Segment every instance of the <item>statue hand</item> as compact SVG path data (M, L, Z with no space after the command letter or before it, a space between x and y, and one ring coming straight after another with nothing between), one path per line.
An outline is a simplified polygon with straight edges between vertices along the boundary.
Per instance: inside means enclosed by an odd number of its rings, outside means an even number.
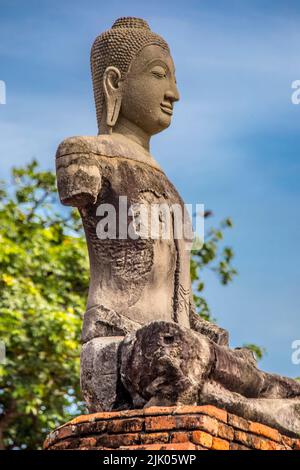
M217 325L205 320L198 315L195 310L193 305L190 305L190 314L189 316L191 329L208 337L214 342L219 345L225 346L229 346L229 335L227 331Z

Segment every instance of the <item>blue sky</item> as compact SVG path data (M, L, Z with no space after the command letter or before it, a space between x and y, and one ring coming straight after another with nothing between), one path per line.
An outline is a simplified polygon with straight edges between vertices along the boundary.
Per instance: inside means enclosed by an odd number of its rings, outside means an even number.
M268 354L260 365L266 370L293 376L300 376L300 367L291 363L291 342L300 338L300 253L299 242L300 164L300 107L291 103L291 83L300 78L299 46L300 42L300 4L296 1L178 1L174 0L143 2L139 1L49 0L0 0L0 80L5 80L7 87L7 105L0 105L0 178L9 178L10 166L27 163L33 157L37 158L43 167L54 169L55 148L63 138L73 135L92 135L97 133L89 67L89 50L94 38L120 16L140 16L148 21L153 30L161 34L170 44L176 66L181 101L177 104L173 124L167 131L153 138L152 152L188 203L204 203L206 208L214 211L216 223L227 215L232 217L236 227L227 235L226 242L234 247L239 276L230 287L221 287L213 275L207 274L207 296L215 317L221 325L230 331L232 347L252 341L267 348Z

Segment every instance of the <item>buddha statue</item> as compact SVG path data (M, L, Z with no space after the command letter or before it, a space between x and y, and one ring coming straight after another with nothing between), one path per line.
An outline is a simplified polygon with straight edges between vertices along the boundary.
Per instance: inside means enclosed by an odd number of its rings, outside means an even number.
M158 35L152 32L144 20L137 18L119 18L111 28L97 37L91 49L91 66L99 134L91 137L80 136L66 139L59 146L56 157L58 188L62 204L79 208L87 240L90 264L90 285L82 332L81 373L81 389L89 412L136 407L182 403L195 404L207 401L227 407L234 413L241 402L249 416L262 420L266 414L266 403L248 406L248 399L268 398L293 399L300 395L300 386L295 381L260 372L250 351L243 349L229 350L227 331L200 318L195 312L190 277L190 250L193 237L192 225L181 197L150 152L150 138L170 126L175 103L179 100L174 65L168 44ZM141 235L141 226L147 225L149 213L141 217L141 208L151 209L158 206L158 232L166 236ZM179 237L176 231L176 208L183 216L183 230ZM293 434L300 430L300 420L295 427L280 423L275 425ZM268 413L267 421L273 424L272 417ZM165 214L160 207L168 207Z

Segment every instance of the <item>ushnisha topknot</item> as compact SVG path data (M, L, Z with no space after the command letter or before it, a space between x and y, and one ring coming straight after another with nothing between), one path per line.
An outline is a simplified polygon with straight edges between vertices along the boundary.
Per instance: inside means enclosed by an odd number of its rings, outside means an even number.
M112 28L144 28L150 30L150 28L148 24L144 19L133 17L122 17L118 19L117 19L112 26Z
M169 52L169 47L165 40L157 34L152 32L147 22L143 19L132 17L123 17L116 20L110 29L99 35L94 42L91 51L91 68L98 126L99 129L103 110L104 101L103 76L105 71L108 66L113 66L118 68L121 74L122 79L124 79L132 61L141 49L147 45L156 44L163 48Z

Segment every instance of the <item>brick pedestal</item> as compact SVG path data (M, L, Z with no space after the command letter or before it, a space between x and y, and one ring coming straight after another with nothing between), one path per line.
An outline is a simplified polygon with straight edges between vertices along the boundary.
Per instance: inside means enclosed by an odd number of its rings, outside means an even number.
M89 450L228 450L300 450L300 440L292 439L281 434L276 430L264 425L249 421L212 406L182 406L178 407L154 407L143 410L133 410L118 412L106 412L80 416L53 431L47 438L44 444L44 449L51 450L70 450L74 449Z

